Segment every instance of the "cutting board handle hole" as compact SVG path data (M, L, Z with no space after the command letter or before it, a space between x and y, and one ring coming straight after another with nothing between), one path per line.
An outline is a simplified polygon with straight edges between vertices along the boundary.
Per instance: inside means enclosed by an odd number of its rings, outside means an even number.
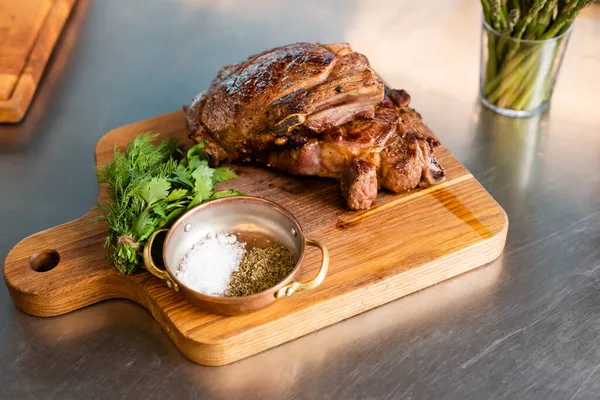
M60 254L56 250L52 249L48 249L38 252L31 256L29 260L29 264L32 269L37 272L47 272L55 268L59 264L60 260Z

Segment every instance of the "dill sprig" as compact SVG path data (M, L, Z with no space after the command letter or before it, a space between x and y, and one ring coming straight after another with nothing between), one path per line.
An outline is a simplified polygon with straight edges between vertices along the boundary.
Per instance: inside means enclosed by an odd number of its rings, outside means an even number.
M105 246L109 260L121 273L128 275L137 271L141 265L141 250L144 243L155 230L168 227L185 211L200 203L217 198L242 194L232 189L214 192L216 184L235 178L235 174L227 168L211 168L208 163L208 154L203 150L204 143L197 144L184 154L173 139L167 139L155 146L152 142L158 138L158 134L145 133L139 135L122 151L115 148L113 160L103 167L96 169L100 182L108 184L110 199L107 204L98 206L102 213L99 218L107 222L108 230Z

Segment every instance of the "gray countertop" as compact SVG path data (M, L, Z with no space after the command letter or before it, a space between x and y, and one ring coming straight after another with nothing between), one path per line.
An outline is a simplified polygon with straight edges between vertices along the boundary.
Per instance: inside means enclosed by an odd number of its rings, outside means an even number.
M27 316L15 309L4 286L0 284L0 398L64 399L97 398L350 399L498 399L587 399L600 397L600 78L600 6L596 3L578 18L549 112L538 118L513 120L493 114L477 105L480 34L480 13L477 1L314 1L107 0L92 2L80 0L51 60L28 116L19 126L0 126L0 259L23 237L78 217L94 205L96 194L93 152L97 140L112 128L177 109L206 87L220 67L267 48L296 41L347 41L364 53L393 86L409 90L415 106L444 143L507 211L511 223L505 253L492 264L229 366L214 368L196 365L185 359L144 309L128 301L107 301L61 317L45 319Z

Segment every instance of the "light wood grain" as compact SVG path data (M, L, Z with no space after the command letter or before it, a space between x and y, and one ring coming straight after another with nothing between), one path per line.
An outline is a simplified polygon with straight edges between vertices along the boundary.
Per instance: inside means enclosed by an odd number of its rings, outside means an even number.
M53 48L74 5L76 0L3 0L0 4L0 122L18 122L23 118L33 97Z
M295 177L258 167L233 165L239 177L226 185L275 201L290 210L298 219L308 235L328 245L331 259L330 272L321 286L314 290L297 294L263 310L247 315L228 317L201 312L165 286L163 282L145 272L124 278L105 260L103 248L105 228L101 222L89 222L96 212L92 211L79 219L28 237L19 243L9 252L4 265L4 277L15 304L24 312L39 316L56 316L108 298L128 298L147 308L182 352L193 361L207 365L223 365L262 351L445 280L494 260L503 251L508 225L506 214L473 177L444 147L437 152L448 173L448 181L442 185L401 195L381 192L372 210L353 212L345 210L335 181L323 179ZM156 131L189 144L182 112L175 112L113 130L100 140L96 149L96 162L101 166L111 159L114 146L122 147L141 131ZM43 250L56 250L61 256L57 267L47 272L36 272L31 268L30 257ZM317 252L310 251L307 255L301 279L315 274L319 259ZM105 201L107 195L105 187L100 187L99 201Z

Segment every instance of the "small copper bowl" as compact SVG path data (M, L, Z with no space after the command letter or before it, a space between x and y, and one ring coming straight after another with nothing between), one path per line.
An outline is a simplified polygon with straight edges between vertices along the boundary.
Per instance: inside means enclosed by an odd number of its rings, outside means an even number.
M154 275L166 281L167 285L176 291L181 291L188 301L205 311L227 315L245 314L268 306L280 298L291 295L299 291L312 289L322 283L327 273L329 260L327 249L318 241L306 239L298 222L287 210L273 202L261 198L246 196L236 196L223 198L204 203L189 210L174 223L170 229L154 232L147 242L144 249L144 261L146 269ZM184 255L198 239L210 232L224 232L245 235L260 235L273 238L290 250L296 266L287 277L275 286L256 294L242 297L222 297L205 295L188 287L176 278L176 272ZM295 280L300 270L306 245L318 247L322 253L322 262L318 274L310 282L302 283ZM152 244L156 236L162 231L167 231L162 253L165 269L158 268L152 260L151 251Z

